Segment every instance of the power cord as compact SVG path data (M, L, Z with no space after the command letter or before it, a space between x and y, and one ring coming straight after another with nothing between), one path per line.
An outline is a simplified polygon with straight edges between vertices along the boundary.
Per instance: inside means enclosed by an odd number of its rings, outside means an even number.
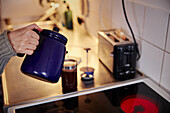
M139 52L138 45L135 38L133 31L129 23L126 13L124 2L124 0L122 0L122 5L125 18L127 23L132 35L132 37L134 41L135 47L138 55L137 60L139 60L141 56Z

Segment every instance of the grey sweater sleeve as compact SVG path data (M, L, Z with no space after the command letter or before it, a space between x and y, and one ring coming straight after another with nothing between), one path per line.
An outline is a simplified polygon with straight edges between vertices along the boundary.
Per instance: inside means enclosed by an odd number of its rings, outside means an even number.
M8 39L8 34L7 36L8 31L4 31L1 35L0 33L0 75L1 75L6 65L10 59L12 57L16 55L17 54L12 47Z

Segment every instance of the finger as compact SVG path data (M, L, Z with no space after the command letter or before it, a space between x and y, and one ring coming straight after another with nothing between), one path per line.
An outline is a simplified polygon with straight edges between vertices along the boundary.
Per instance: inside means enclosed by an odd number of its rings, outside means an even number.
M32 50L27 49L27 50L24 51L25 54L32 55L34 51Z
M40 36L35 32L33 31L32 30L33 34L30 34L32 38L36 38L34 39L39 40Z
M28 49L31 50L35 50L36 49L36 45L30 44L25 44L22 49L23 51Z
M32 24L26 27L27 28L33 30L33 29L37 29L38 31L42 31L42 29L36 24Z
M39 40L40 37L39 36L37 33L31 30L27 30L25 34L25 37L29 39L31 38L35 38L35 39Z
M37 39L33 38L29 38L28 43L31 44L35 45L36 47L39 43L39 41Z

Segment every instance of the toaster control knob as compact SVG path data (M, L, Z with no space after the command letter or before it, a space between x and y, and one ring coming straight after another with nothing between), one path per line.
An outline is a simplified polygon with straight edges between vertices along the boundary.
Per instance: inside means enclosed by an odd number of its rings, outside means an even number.
M129 71L124 72L127 74L128 74L131 72Z
M130 67L130 64L126 64L123 66L127 67Z
M131 73L135 73L135 71L131 71Z
M119 75L124 75L124 73L122 72L120 72Z

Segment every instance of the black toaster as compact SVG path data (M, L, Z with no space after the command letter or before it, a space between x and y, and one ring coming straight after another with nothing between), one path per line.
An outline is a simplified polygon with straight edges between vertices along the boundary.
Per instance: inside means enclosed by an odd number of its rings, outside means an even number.
M99 31L98 34L99 43L98 46L98 55L99 59L104 65L113 75L115 79L120 80L125 80L130 79L135 77L136 73L136 63L137 55L135 43L132 42L132 40L126 37L122 38L121 36L116 33L116 29L112 29L114 30L109 30Z

